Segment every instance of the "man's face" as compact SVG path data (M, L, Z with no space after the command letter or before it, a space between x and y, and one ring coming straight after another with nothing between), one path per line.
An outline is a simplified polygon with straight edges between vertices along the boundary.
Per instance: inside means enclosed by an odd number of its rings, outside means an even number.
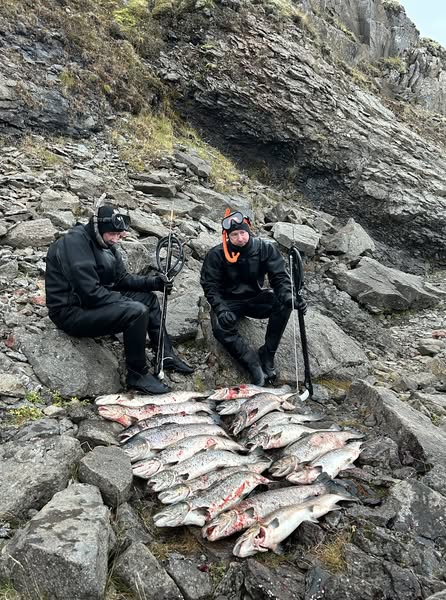
M127 235L127 231L122 231L124 232L104 232L102 236L102 237L104 241L107 245L111 246L117 243Z
M248 243L250 235L247 231L241 230L236 230L229 233L229 239L232 245L236 246L237 247L242 247L246 245Z

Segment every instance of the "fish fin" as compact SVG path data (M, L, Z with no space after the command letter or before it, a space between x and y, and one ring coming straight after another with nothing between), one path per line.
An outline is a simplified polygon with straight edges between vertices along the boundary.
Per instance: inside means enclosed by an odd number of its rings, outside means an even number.
M332 424L329 428L330 431L342 431L342 429L339 425L335 424Z
M268 526L274 529L276 529L280 526L280 522L278 518L276 516L268 525Z
M271 438L269 439L277 440L275 439L280 439L282 435L282 432L279 432L269 436Z
M249 507L243 512L250 518L254 518L255 516L255 511L253 507Z
M259 409L257 408L253 408L253 409L249 411L248 418L250 418L256 416L259 411Z

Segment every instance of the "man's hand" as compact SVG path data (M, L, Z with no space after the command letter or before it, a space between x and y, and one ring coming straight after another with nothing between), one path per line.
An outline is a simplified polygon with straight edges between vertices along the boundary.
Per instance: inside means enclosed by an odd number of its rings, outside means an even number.
M166 288L168 294L170 294L173 288L173 282L168 279L166 275L161 273L156 276L150 279L151 290L163 292Z
M294 308L298 310L303 314L305 315L307 311L307 304L303 297L299 295L300 296L294 297ZM290 294L286 297L284 301L284 305L288 308L292 309L293 307L293 296L294 295Z
M233 312L229 311L224 311L218 315L218 319L220 326L224 329L229 329L236 323L237 319L236 315Z

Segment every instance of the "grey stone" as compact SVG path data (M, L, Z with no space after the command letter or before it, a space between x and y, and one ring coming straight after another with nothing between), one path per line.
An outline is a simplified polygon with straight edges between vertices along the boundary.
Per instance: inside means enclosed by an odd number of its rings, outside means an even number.
M438 592L433 595L429 596L426 600L446 600L446 589L443 591Z
M297 247L299 251L304 252L306 256L314 256L319 244L320 238L320 234L318 233L310 227L304 225L285 223L276 223L273 228L274 239L282 246L288 249L293 245Z
M60 434L59 422L55 419L47 418L42 418L28 423L20 428L14 436L14 440L24 442L36 438L45 438Z
M30 246L39 247L46 246L54 241L57 230L48 218L27 221L23 221L18 223L8 230L8 233L0 239L0 244L6 244L18 248L26 248Z
M25 388L19 376L11 373L4 373L0 372L0 395L7 395L19 397L25 397Z
M145 194L150 195L167 198L172 198L176 196L177 191L175 185L158 184L154 183L144 182L139 183L134 183L133 185L135 190L141 191Z
M217 233L211 233L207 231L202 231L197 237L192 239L189 243L191 247L195 252L199 259L203 260L209 250L215 246L220 242L221 238Z
M409 480L400 482L393 486L386 503L395 513L393 524L395 530L408 533L432 540L441 547L446 548L446 498L442 495L417 480Z
M386 267L375 260L364 256L354 269L348 270L345 265L333 266L328 272L338 287L362 304L382 310L406 310L410 308L424 308L433 306L439 302L440 298L437 291L425 284L421 277L405 273L393 268Z
M152 258L151 253L145 245L138 241L124 241L120 246L121 254L126 267L130 273L147 275L152 265Z
M175 155L176 159L185 164L191 169L191 171L200 177L207 178L211 175L211 168L209 164L204 160L199 157L189 153L183 152L176 152Z
M199 273L186 267L178 276L175 280L174 294L169 298L168 305L168 331L172 339L180 342L195 338L197 333L198 327L199 304L202 291L199 281Z
M17 260L9 260L6 264L0 265L0 279L5 279L11 283L18 275L18 264ZM5 231L6 234L6 228Z
M80 207L80 202L78 197L69 192L49 189L47 189L40 195L40 209L42 212L47 211L68 211L74 214L78 214Z
M114 528L119 546L121 550L125 550L133 543L139 542L149 545L153 540L153 536L150 534L142 520L132 506L127 503L121 503L116 510L116 517L114 521Z
M119 433L124 428L116 422L92 419L87 419L80 422L78 431L76 436L84 449L91 449L97 446L112 446L119 445L117 437Z
M147 600L183 600L183 597L175 583L144 544L138 542L131 545L117 560L115 564L115 574L120 579L129 587L131 591L143 597Z
M234 198L205 187L197 185L192 185L187 188L198 200L204 203L204 213L203 210L203 205L199 205L190 213L192 217L199 217L203 215L217 222L221 222L227 207L232 211L238 210L247 215L252 214L250 202L247 198Z
M20 518L30 509L40 509L58 491L65 488L83 454L79 442L71 437L61 436L53 436L42 439L34 438L28 441L12 441L0 446L0 510L1 514L10 518Z
M375 250L375 245L372 239L360 225L353 219L349 219L346 225L337 232L333 234L322 237L321 243L326 253L330 254L343 255L350 259L358 257L367 252L373 253Z
M105 503L112 507L115 507L122 503L127 501L131 496L133 476L130 459L120 448L112 447L97 446L80 461L79 470L79 481L93 485L99 488Z
M74 169L71 174L71 177L69 181L69 186L72 192L81 198L92 198L99 195L103 185L103 179L91 171L84 169Z
M158 215L154 214L149 214L139 209L137 209L129 212L132 228L141 233L155 236L159 238L163 237L169 234L169 229L163 225Z
M107 579L107 567L108 553L111 537L111 528L109 522L109 512L103 504L98 490L94 487L80 484L75 484L56 494L48 504L30 520L2 550L3 557L7 557L10 579L16 589L34 600L45 597L57 600L78 599L101 600L104 596Z
M196 204L187 199L181 198L176 198L174 205L171 200L157 199L155 203L151 206L152 212L160 216L164 216L170 218L171 211L174 210L174 214L176 219L180 218L184 218L192 212L196 208Z
M351 387L348 393L347 401L358 405L363 416L373 425L380 428L382 432L388 435L398 444L400 459L403 464L412 466L424 474L429 470L429 466L433 464L433 469L441 468L446 462L446 438L444 433L438 428L433 425L430 419L411 407L399 400L395 393L384 388L376 388L364 382L355 382ZM444 483L439 487L435 487L437 491L444 494L446 490ZM434 481L442 480L435 477Z
M419 341L417 345L417 349L420 354L426 356L434 356L440 352L445 348L445 344L442 340L428 339L424 339Z
M209 573L203 572L198 569L197 561L181 556L169 556L166 565L166 570L175 582L186 600L204 600L212 596L213 589L212 581Z
M43 216L47 217L55 227L59 229L66 230L72 227L76 223L76 219L73 214L69 211L65 211L45 210L43 212Z
M20 348L27 358L40 381L49 388L60 392L61 396L67 398L75 396L79 398L117 392L121 386L118 371L118 365L115 356L98 342L89 338L73 338L54 328L50 328L45 330L39 335L26 332L22 330L17 331L17 341Z
M244 582L246 589L252 598L260 598L282 600L299 600L303 598L305 585L304 582L305 576L296 569L286 566L281 566L271 569L264 565L253 559L248 559L244 566L245 580Z
M382 437L380 436L372 440L366 440L363 445L362 450L357 462L361 464L376 466L386 469L388 467L393 468L397 468L401 466L398 451L398 446L395 441L388 437Z

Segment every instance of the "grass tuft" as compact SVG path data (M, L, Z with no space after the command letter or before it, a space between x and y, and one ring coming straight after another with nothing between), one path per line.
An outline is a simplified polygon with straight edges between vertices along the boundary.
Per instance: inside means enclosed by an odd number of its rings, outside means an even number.
M345 546L351 541L351 533L344 531L337 535L331 541L319 544L313 549L312 554L321 561L328 570L333 573L345 572L347 565L345 557Z

